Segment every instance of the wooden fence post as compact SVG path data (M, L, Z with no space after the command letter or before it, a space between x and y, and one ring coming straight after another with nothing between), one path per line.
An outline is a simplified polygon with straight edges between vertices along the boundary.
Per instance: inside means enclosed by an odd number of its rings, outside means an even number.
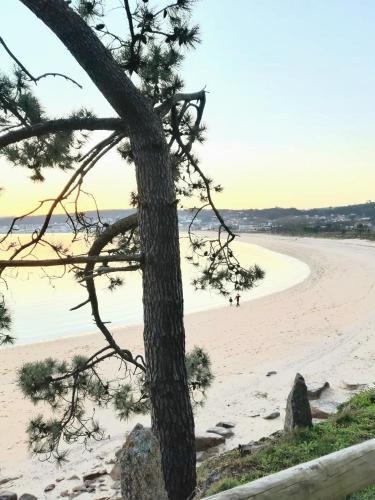
M206 500L344 500L349 495L375 483L375 438L365 442L330 454L262 478L243 485L206 498Z

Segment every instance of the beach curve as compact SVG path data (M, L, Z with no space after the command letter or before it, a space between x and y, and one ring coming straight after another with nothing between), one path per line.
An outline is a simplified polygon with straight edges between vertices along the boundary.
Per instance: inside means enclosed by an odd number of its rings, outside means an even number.
M197 432L201 432L223 419L236 421L235 437L227 443L230 447L261 437L282 427L285 401L296 371L301 372L308 382L330 381L331 388L324 398L344 399L347 395L342 381L370 383L375 375L374 361L375 343L373 335L375 320L373 309L375 298L375 244L354 240L336 240L244 234L241 239L296 258L309 265L311 272L307 279L284 291L246 302L239 308L224 308L195 313L186 316L187 347L199 345L210 351L215 378L214 386L209 390L207 404L196 413ZM99 347L104 344L99 334L50 341L44 344L20 346L0 351L0 373L2 377L0 418L1 426L0 440L5 451L0 463L2 474L21 469L23 477L36 486L38 479L45 481L46 467L53 473L53 467L22 459L25 452L25 427L28 420L37 411L14 390L15 371L20 364L52 355L64 358ZM99 446L101 450L112 449L123 439L124 431L129 426L117 422L113 415L105 415L107 425L111 430L112 441ZM118 330L117 335L128 338L129 346L137 352L142 350L139 326ZM70 469L80 470L83 452L73 451ZM264 420L262 416L276 410L281 412L281 418L271 421ZM85 465L87 469L94 456L88 455ZM265 377L270 370L278 372L273 377Z

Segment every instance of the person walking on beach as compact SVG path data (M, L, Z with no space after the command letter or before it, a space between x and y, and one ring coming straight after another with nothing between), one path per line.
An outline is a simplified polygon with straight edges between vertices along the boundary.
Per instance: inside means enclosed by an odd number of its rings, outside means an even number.
M235 297L236 303L236 307L239 307L240 305L240 296L237 292L237 295Z
M233 300L231 296L229 299L230 306L233 306Z

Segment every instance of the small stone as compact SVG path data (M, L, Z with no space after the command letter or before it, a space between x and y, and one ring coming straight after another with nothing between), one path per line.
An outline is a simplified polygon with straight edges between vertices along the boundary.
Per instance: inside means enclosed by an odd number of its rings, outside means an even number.
M350 390L354 390L363 389L367 387L369 385L365 383L348 383L344 382L343 384L345 389Z
M52 483L48 485L44 488L44 492L48 492L53 490L54 488L55 490L56 485L53 483Z
M3 485L10 482L18 479L22 477L22 475L19 476L9 477L1 479L0 480L0 485Z
M119 490L121 488L121 484L119 480L117 481L116 481L112 484L111 488L114 490Z
M197 452L202 451L204 451L208 449L219 445L225 443L225 438L221 436L217 435L210 435L204 436L206 435L200 435L202 436L197 436L195 437L196 449Z
M275 375L278 373L275 371L271 371L267 372L266 376L269 377L273 375Z
M266 440L273 441L274 441L282 437L284 433L283 430L276 430L268 436L262 439Z
M269 436L265 436L261 438L257 441L259 442L249 442L252 443L260 443L264 444L266 442L270 441L270 437Z
M264 417L263 418L267 420L272 420L277 418L280 417L280 412L276 411L275 411Z
M60 477L55 479L56 482L60 482L64 480L66 478L64 477Z
M110 460L106 460L105 463L107 465L112 465L116 463L117 463L117 459L108 459Z
M311 406L311 410L312 416L313 418L322 419L326 419L336 413L339 403L334 401L320 401L318 406Z
M76 475L74 475L70 477L69 476L68 480L80 480L80 478Z
M243 445L239 444L238 446L239 454L242 456L252 454L256 451L264 447L265 446L254 441L251 441L250 443Z
M65 490L60 493L60 497L68 497L70 495L69 490Z
M75 492L86 492L87 490L87 489L86 485L82 484L80 485L76 485L78 486L73 487L72 491Z
M205 451L199 452L196 454L197 460L198 462L202 462L216 456L220 455L221 451L220 446L217 446L210 448Z
M255 418L260 416L260 414L252 414L248 416L251 418Z
M329 382L326 382L322 385L312 385L308 384L307 387L307 391L308 399L310 400L314 400L319 399L323 391L329 388L330 386Z
M252 450L252 447L256 445L256 441L252 441L247 444L241 445L243 444L239 444L238 446L238 450L241 456L251 454Z
M311 410L312 418L321 419L327 419L331 414L326 412L326 411L319 409L320 408L311 407Z
M110 476L113 481L119 481L121 478L121 468L120 463L116 463L112 469L110 473Z
M214 427L209 429L205 432L216 434L217 434L223 437L228 438L234 435L233 431L229 429L226 429L222 427Z
M255 395L256 398L260 398L264 399L268 398L268 394L267 392L257 391L256 391L254 395Z
M84 481L87 480L91 481L96 479L107 474L107 471L104 469L101 470L92 472L84 475L83 478Z
M19 498L19 500L37 500L37 497L33 495L28 493L26 493L22 494Z
M75 491L77 492L72 491L69 496L70 499L75 498L83 494L85 492L81 491Z
M235 426L235 424L233 422L221 421L215 425L217 426L215 427L222 427L227 429L234 428Z
M0 500L17 500L17 494L13 492L4 490L3 490L1 491L0 492Z

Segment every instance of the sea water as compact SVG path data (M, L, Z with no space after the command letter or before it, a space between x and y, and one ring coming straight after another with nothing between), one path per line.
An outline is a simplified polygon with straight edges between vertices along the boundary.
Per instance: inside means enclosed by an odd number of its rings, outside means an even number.
M91 316L89 304L74 311L69 310L87 298L86 291L77 281L71 272L64 272L58 266L43 269L37 268L8 269L6 273L6 285L1 286L13 320L12 333L16 338L18 344L22 344L55 339L59 337L72 336L96 331L96 327ZM242 301L253 300L286 289L299 283L307 277L310 271L306 264L292 257L284 255L250 243L235 241L232 247L244 268L257 263L267 274L253 289L240 293ZM110 328L142 324L142 296L141 273L137 271L120 275L124 280L124 285L114 291L108 290L109 280L101 276L96 282L102 320L110 322ZM224 297L212 291L196 291L191 283L198 270L183 257L187 254L188 244L186 238L181 238L181 245L185 314L215 308L229 306L228 297ZM72 235L62 233L49 235L51 242L66 245L71 241ZM42 258L55 257L48 245L39 248L35 257ZM75 247L75 253L83 252L83 243L77 243ZM21 240L30 236L21 234Z

